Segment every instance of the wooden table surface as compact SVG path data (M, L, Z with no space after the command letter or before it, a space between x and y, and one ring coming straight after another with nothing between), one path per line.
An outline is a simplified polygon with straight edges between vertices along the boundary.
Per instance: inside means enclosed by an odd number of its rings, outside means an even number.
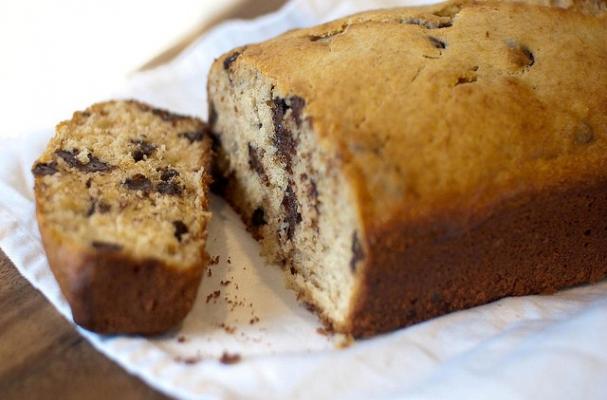
M0 249L0 321L0 400L17 399L164 399L168 398L151 388L138 378L130 375L116 364L94 349L53 307L48 301L21 276L4 252ZM210 23L198 28L176 45L148 62L142 69L152 68L171 59L198 36L223 19L234 18L250 18L279 8L286 0L253 0L243 2L236 8L229 10Z

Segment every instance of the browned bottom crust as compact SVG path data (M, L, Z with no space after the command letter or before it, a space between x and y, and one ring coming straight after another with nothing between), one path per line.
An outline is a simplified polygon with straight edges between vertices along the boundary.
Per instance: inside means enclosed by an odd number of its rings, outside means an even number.
M354 300L354 309L345 325L333 326L317 307L310 307L330 329L359 338L371 336L403 327L451 312L485 304L503 297L553 293L557 290L582 284L597 282L607 277L607 181L590 186L523 195L506 200L486 217L475 216L462 225L460 216L444 216L431 221L421 221L415 226L386 226L369 234L370 249L362 275L361 284ZM257 237L259 233L251 220L249 210L241 209L241 193L234 178L216 178L223 181L219 191L240 215L249 230ZM299 298L306 302L310 301L306 293L299 293Z
M74 321L83 327L96 332L107 334L118 333L151 335L164 332L176 326L184 318L191 308L196 297L204 265L181 270L167 266L156 259L134 260L110 250L95 252L74 247L66 243L58 243L51 235L47 235L41 225L41 232L49 263L62 291L71 306Z
M468 224L468 229L462 230L456 228L448 215L437 221L424 221L409 227L387 226L370 234L371 251L348 331L357 337L370 336L455 311L480 305L508 296L552 293L563 288L599 281L607 276L607 182L600 182L593 185L522 196L506 201L492 212L488 218ZM419 237L416 241L407 242L402 238Z

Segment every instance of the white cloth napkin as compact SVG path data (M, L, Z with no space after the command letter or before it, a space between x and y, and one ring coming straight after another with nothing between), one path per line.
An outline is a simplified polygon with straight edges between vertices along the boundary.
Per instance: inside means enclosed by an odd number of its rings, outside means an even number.
M259 247L246 232L237 217L221 199L213 198L210 206L214 215L210 228L208 250L212 256L219 256L219 264L211 266L212 276L204 278L195 307L181 327L172 333L153 339L97 335L79 328L80 332L100 351L153 386L176 397L208 399L225 398L263 399L334 398L364 399L411 398L432 399L607 398L607 282L561 292L552 296L534 296L506 299L484 306L452 314L340 349L341 337L328 337L316 332L320 325L316 317L297 302L293 293L284 288L282 274L278 267L265 264L258 254ZM133 77L127 87L116 92L116 96L137 98L176 111L206 117L205 83L207 70L215 57L240 44L260 41L295 27L308 26L356 11L411 2L383 0L336 1L331 3L320 0L294 0L277 13L250 22L236 21L224 24L201 38L169 65ZM19 139L7 141L0 148L0 245L19 270L71 322L71 313L48 267L35 223L30 166L53 133L50 126L48 131L34 132ZM241 355L240 363L227 365L217 361L224 352Z

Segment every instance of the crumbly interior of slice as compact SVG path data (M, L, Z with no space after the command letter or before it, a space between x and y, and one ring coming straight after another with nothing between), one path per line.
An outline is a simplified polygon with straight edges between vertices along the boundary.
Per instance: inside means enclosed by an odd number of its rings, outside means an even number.
M355 282L357 264L362 256L354 209L351 205L349 189L334 164L338 161L321 148L316 141L310 121L305 118L305 99L278 93L270 80L253 69L240 68L233 72L228 65L223 72L211 74L209 86L212 128L218 140L218 169L227 181L226 196L260 240L263 253L270 261L284 266L289 283L296 289L304 300L317 308L323 318L337 326L346 323Z
M133 101L117 101L97 104L83 112L75 113L73 119L59 124L55 135L45 152L33 166L38 194L38 212L56 236L69 242L103 251L123 250L138 259L156 258L170 265L186 267L199 264L204 253L205 229L208 218L206 189L209 175L207 168L211 156L210 141L204 124L198 120L173 114Z

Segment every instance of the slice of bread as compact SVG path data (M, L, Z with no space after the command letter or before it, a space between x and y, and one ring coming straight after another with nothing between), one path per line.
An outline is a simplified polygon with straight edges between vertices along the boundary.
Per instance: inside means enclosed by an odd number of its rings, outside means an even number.
M96 104L82 112L76 112L71 120L60 123L47 148L33 166L38 224L51 269L71 307L75 322L88 329L103 333L124 333L153 334L165 331L179 323L191 309L207 259L205 251L206 227L209 219L207 189L210 180L211 144L206 125L197 119L175 114L135 101L108 101Z

